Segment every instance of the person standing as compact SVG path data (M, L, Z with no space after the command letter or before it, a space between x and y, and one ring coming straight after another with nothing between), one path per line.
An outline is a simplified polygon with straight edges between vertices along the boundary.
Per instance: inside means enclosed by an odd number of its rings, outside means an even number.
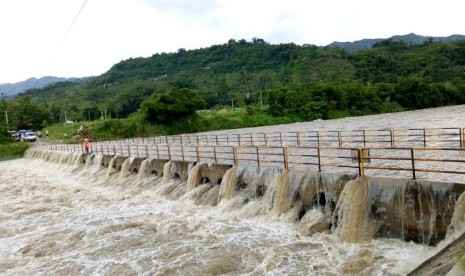
M84 149L86 153L89 153L89 151L91 147L89 140L86 138L83 144Z

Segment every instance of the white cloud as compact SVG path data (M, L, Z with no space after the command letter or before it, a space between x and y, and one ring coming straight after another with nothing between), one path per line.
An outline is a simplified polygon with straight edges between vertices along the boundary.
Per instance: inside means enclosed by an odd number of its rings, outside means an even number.
M27 78L48 75L75 77L101 74L121 60L132 57L147 56L162 52L175 52L178 48L194 49L227 42L230 38L241 39L262 38L271 43L288 43L326 45L334 41L351 41L366 38L377 38L413 32L423 35L444 36L455 34L464 34L465 18L462 14L465 4L460 0L433 1L429 0L390 1L384 0L371 1L365 0L346 1L342 0L317 1L301 0L280 1L276 0L200 0L196 1L182 0L88 0L81 14L66 37L64 37L85 0L2 0L0 4L0 34L2 38L0 52L0 83L21 81Z

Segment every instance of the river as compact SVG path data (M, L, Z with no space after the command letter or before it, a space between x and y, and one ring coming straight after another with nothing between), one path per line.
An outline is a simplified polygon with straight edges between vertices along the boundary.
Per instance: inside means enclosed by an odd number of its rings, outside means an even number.
M163 181L155 176L143 177L133 174L127 176L97 165L87 166L25 158L0 162L0 275L403 275L439 250L441 246L433 247L395 239L379 238L359 243L345 243L329 231L308 235L302 229L302 224L286 214L279 216L271 212L262 212L263 206L259 200L244 203L240 197L222 201L216 206L195 203L197 195L206 191L203 185L191 191L185 189L186 184L177 180ZM465 120L465 106L451 107L418 111L268 127L267 130L282 129L300 131L309 127L327 129L402 127L463 127Z

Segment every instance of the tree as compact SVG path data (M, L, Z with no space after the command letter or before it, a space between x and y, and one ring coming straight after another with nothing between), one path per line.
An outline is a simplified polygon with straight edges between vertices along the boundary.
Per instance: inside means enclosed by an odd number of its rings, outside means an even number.
M11 127L17 129L40 129L43 127L43 123L51 120L51 116L49 112L44 108L38 104L33 102L29 96L18 97L20 98L10 104L11 116Z
M142 107L144 111L146 121L153 123L158 123L166 125L171 125L174 120L182 120L188 117L195 116L196 109L204 104L203 99L199 97L196 91L185 88L172 88L165 93L156 93L142 103Z

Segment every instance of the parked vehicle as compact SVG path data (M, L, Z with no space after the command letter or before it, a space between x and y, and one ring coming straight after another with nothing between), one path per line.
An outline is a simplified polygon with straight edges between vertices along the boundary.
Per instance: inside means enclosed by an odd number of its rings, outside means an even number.
M8 132L12 137L14 139L18 142L20 141L21 136L19 132L15 131L8 131Z
M26 142L34 142L38 139L37 138L35 134L32 130L20 130L21 137L21 141Z

